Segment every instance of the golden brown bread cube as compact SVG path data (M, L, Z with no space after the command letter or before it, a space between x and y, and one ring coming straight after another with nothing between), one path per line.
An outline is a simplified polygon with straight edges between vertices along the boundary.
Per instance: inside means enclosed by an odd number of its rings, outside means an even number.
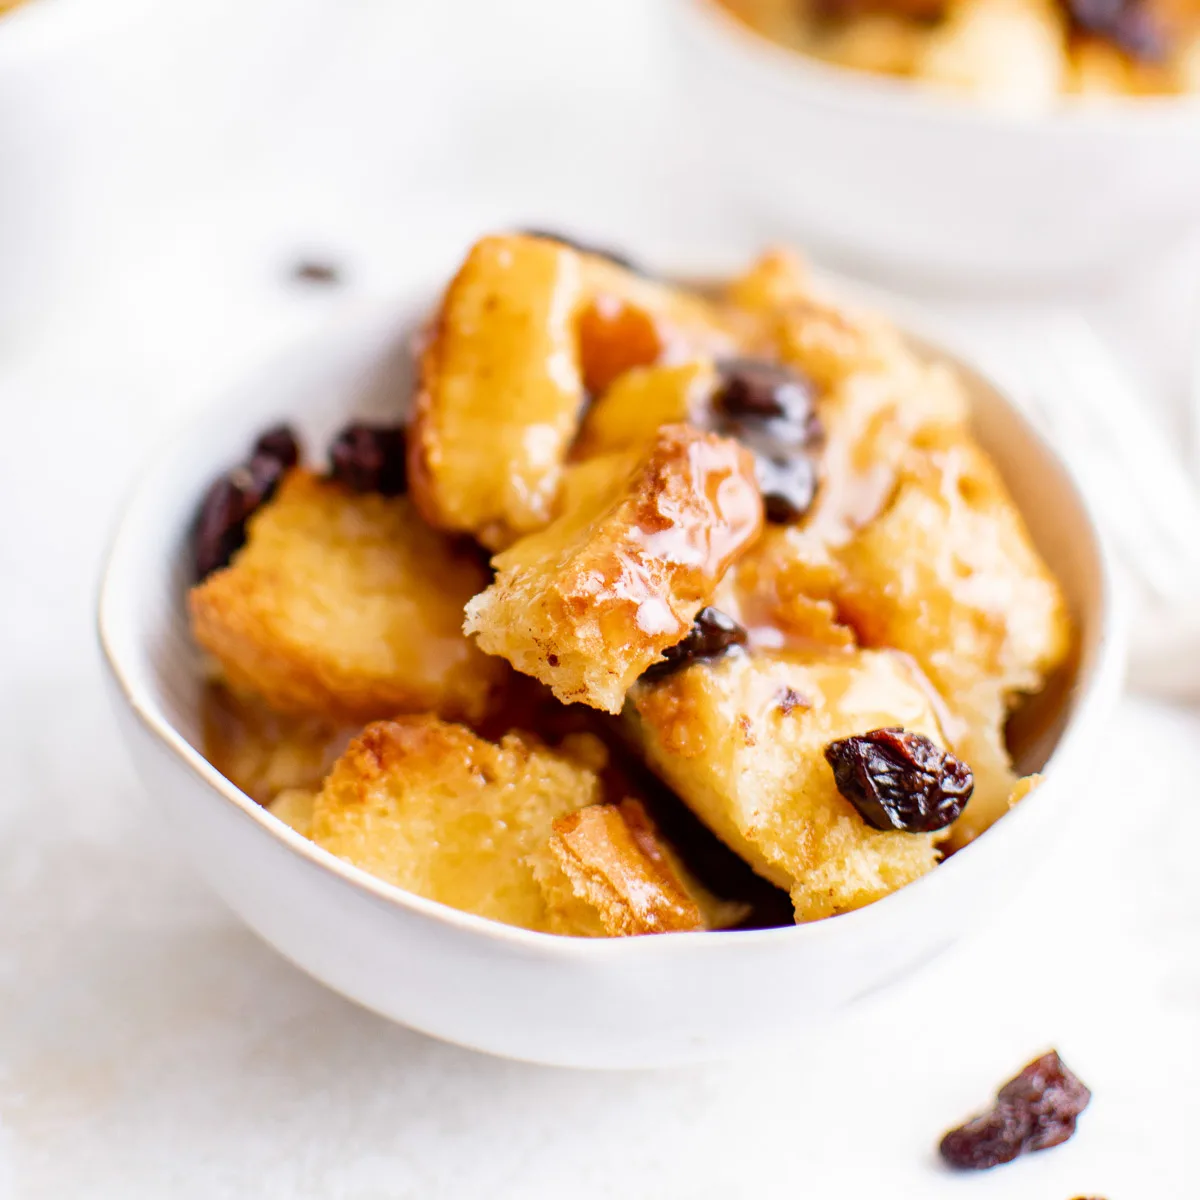
M486 571L473 552L460 549L422 523L408 499L358 494L298 469L287 475L274 499L250 519L247 542L229 566L212 574L190 592L189 607L195 639L216 659L233 688L257 694L278 712L342 723L423 710L474 720L483 714L504 667L482 655L461 633L463 605L486 581Z
M288 789L318 790L327 773L359 727L355 725L341 725L318 718L287 716L273 711L258 697L234 692L220 683L209 684L202 701L205 757L222 774L253 799L264 805Z
M548 930L551 922L543 895L528 858L543 853L557 819L602 799L597 771L564 750L552 751L531 737L513 733L492 744L465 728L429 717L408 717L369 724L337 763L314 802L310 838L319 845L377 877L419 895L471 913L531 929Z
M618 804L602 804L582 808L555 821L546 853L533 860L534 872L546 898L552 930L578 936L621 936L701 930L706 927L700 909L674 867L641 803L628 799Z
M576 329L585 298L582 258L566 246L536 237L486 237L475 245L447 290L421 361L419 390L409 433L409 475L413 496L426 519L438 528L472 534L491 547L499 546L548 522L558 487L562 462L575 431L585 392Z
M707 302L551 240L511 234L478 241L447 290L421 361L421 379L409 440L409 471L414 497L429 523L449 531L469 533L494 550L549 523L560 482L562 465L577 429L586 392L598 392L631 367L688 357L706 347L711 353L730 352L737 345L736 314L724 315Z
M494 558L495 583L468 604L467 631L476 635L482 650L505 658L519 671L542 681L565 703L579 702L613 713L619 712L629 687L669 647L683 638L731 562L753 542L762 527L762 507L749 454L734 442L684 426L664 426L647 454L598 458L571 468L566 482L561 515L551 526L518 542Z
M865 644L896 647L913 655L955 710L973 711L972 696L996 693L1006 697L1039 688L1046 674L1065 659L1070 644L1070 625L1062 592L1032 543L1023 520L993 465L976 445L964 438L914 451L907 460L898 485L884 512L838 551L848 574L838 601Z
M909 658L892 652L851 650L810 657L761 651L692 665L660 681L640 683L631 694L630 723L649 765L723 841L768 879L790 892L799 923L855 909L881 898L931 870L937 861L936 836L871 829L838 790L823 751L829 741L887 726L901 726L946 746L933 691Z

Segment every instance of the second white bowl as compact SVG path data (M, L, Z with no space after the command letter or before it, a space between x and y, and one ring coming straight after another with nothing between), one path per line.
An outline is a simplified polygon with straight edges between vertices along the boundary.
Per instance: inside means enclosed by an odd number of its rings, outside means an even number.
M1200 221L1200 98L1134 98L1108 104L1066 103L1054 112L1026 115L987 111L963 96L935 94L913 83L831 66L776 45L744 27L711 0L668 0L668 34L678 70L683 106L704 146L714 187L727 187L775 223L778 233L822 247L857 265L913 281L944 282L986 288L1075 281L1084 276L1124 267L1171 244Z

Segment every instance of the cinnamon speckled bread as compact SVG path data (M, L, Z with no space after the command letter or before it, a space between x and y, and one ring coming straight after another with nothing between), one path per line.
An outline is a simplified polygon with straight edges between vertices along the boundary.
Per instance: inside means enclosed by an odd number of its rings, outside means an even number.
M768 879L791 892L798 922L808 921L859 908L922 876L937 864L936 835L881 831L868 827L852 804L840 795L823 752L829 741L886 726L900 726L946 745L934 695L910 659L887 651L842 651L808 658L780 653L736 654L716 662L699 662L663 680L639 684L631 694L630 722L648 763L721 839Z
M227 568L217 570L190 592L189 606L195 638L218 662L225 678L237 689L255 693L279 712L342 724L425 709L472 720L482 716L505 668L483 655L461 633L462 612L466 601L486 583L487 572L475 553L458 547L422 523L408 499L356 494L301 469L289 472L275 497L250 520L247 542Z
M566 481L561 516L545 530L523 539L495 557L496 582L468 605L466 627L487 653L504 656L517 670L545 682L559 699L619 713L629 687L669 647L682 639L733 559L751 545L761 529L762 507L749 454L736 443L682 425L662 428L648 453L595 459L572 468Z

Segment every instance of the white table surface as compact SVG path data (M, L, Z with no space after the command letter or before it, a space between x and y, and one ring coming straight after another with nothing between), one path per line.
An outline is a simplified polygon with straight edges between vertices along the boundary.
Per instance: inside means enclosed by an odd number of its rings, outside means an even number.
M569 1073L495 1061L394 1028L323 990L258 943L201 887L159 825L120 748L102 690L91 625L96 572L119 499L157 440L246 362L361 297L388 290L479 228L519 218L671 241L757 237L711 182L719 166L672 136L664 85L639 1L430 5L219 0L147 19L74 49L52 70L4 80L25 121L43 117L57 181L54 237L31 231L47 294L0 342L0 406L9 427L0 452L0 555L6 592L0 650L0 1197L227 1198L820 1197L1194 1198L1200 1191L1193 1147L1200 1089L1200 877L1190 839L1200 716L1134 698L1123 702L1073 840L973 942L773 1059L661 1074ZM937 1169L935 1140L1031 1056L1054 1044L1096 1092L1075 1141L986 1176L959 1179ZM1090 301L1093 314L1154 385L1165 413L1182 392L1188 278L1167 266ZM347 286L324 291L287 284L286 268L302 253L330 255L346 266ZM43 198L0 162L5 194L37 212Z

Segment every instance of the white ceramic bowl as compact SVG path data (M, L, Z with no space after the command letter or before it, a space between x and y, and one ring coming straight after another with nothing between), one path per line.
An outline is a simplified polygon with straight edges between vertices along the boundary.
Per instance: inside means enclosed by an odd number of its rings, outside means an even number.
M908 82L829 65L774 44L740 24L713 0L668 0L668 36L678 70L681 106L703 145L713 187L733 189L785 234L825 248L847 262L907 279L987 287L1066 282L1114 270L1161 250L1200 221L1200 98L1134 98L1109 104L1068 103L1043 115L989 111L961 96L942 95Z
M311 446L319 446L351 413L394 412L407 392L407 355L396 353L397 335L428 303L428 290L419 302L359 314L267 366L205 415L157 458L122 519L101 584L99 628L121 723L154 804L170 822L199 871L253 930L301 968L349 998L416 1030L492 1053L551 1064L593 1067L638 1067L708 1060L780 1042L916 968L998 909L1059 835L1072 803L1082 797L1100 726L1118 686L1120 666L1108 573L1093 524L1063 466L1002 397L978 376L968 373L979 435L1000 464L1043 552L1061 579L1079 623L1083 652L1068 695L1022 766L1047 769L1048 781L979 841L915 884L864 910L806 926L757 931L599 940L561 938L503 926L406 893L348 865L297 835L219 775L199 752L199 670L181 609L186 582L185 531L207 482L238 457L258 430L281 418L296 422Z

